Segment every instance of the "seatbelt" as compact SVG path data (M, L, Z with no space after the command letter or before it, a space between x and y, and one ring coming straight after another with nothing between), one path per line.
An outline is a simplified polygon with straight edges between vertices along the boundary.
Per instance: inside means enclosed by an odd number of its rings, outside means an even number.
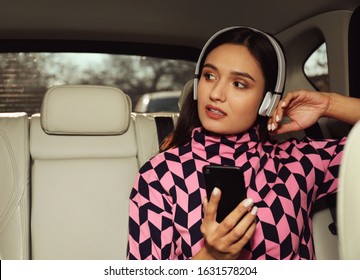
M155 119L156 126L159 145L160 147L164 140L174 129L174 127L173 118L169 116L156 116Z

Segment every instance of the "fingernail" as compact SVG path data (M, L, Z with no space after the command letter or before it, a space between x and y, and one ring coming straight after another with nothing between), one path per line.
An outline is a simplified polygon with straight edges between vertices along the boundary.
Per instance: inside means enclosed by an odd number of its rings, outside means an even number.
M284 101L283 100L281 107L284 108L286 106L286 102Z
M256 215L257 214L258 208L257 206L254 206L251 211L250 213L253 215Z
M280 121L280 118L277 114L275 119L277 123L278 122Z
M212 192L212 195L217 196L218 195L220 191L219 188L215 187Z
M243 205L247 208L253 204L253 200L250 198L248 198L244 200Z
M273 122L271 126L271 131L274 131L275 129L275 124Z
M268 124L267 127L268 131L271 131L271 124Z

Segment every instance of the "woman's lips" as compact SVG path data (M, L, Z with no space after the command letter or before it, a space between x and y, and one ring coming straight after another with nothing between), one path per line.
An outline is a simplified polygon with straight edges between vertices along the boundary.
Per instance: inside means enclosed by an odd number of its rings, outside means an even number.
M219 108L217 107L211 106L213 105L209 105L205 107L206 114L209 118L216 119L220 119L226 117L226 113Z

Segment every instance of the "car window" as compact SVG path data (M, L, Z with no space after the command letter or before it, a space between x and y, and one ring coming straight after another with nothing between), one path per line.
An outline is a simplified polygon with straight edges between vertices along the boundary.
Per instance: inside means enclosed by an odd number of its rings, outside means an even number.
M149 103L147 112L157 112L164 111L179 112L178 102L178 98L172 97L167 97L169 98L156 99L152 99Z
M118 87L130 96L134 107L141 96L146 93L166 91L181 90L185 83L193 77L196 62L141 56L86 53L0 53L0 112L25 112L31 115L40 111L41 102L46 89L52 86L62 84L86 84L105 85ZM150 105L156 109L169 111L174 110L174 102L164 99L159 101L164 104Z
M330 91L329 82L329 77L328 64L326 44L324 41L314 52L312 52L304 64L304 73L315 88L320 91Z

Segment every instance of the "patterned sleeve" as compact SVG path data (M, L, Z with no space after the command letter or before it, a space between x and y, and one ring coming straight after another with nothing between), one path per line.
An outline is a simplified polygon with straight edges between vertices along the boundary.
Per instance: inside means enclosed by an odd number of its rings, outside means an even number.
M156 259L169 259L173 258L174 247L172 242L173 238L172 215L171 198L160 183L156 171L149 161L141 168L131 193L130 195L129 216L128 255L127 256L129 260L140 259Z
M328 194L334 193L337 191L338 183L339 170L343 154L343 151L346 140L346 136L345 138L338 139L318 141L316 146L320 156L322 160L324 173L323 181L318 190L317 195L318 199Z

